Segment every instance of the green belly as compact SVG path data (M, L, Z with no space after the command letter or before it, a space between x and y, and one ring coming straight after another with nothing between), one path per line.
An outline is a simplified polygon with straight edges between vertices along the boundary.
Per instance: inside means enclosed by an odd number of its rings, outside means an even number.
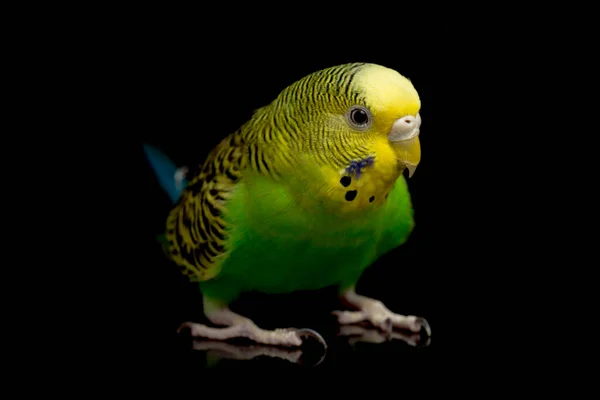
M231 301L242 292L255 291L266 293L287 293L300 290L314 290L333 285L342 285L355 282L364 270L382 254L406 240L412 228L412 211L405 183L397 184L383 207L351 221L327 214L301 212L299 208L294 206L294 201L281 187L263 187L253 182L251 187L240 184L233 198L228 202L226 220L232 228L229 235L228 248L232 249L221 265L221 270L217 277L200 285L204 295L227 302Z

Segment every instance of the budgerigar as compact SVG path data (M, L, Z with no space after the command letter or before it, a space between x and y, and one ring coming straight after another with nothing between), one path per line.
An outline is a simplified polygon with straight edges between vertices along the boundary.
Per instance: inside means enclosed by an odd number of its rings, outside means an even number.
M192 336L220 340L243 337L258 343L298 347L310 331L283 327L275 330L262 330L253 321L230 310L227 306L243 292L257 291L269 294L318 289L338 285L342 301L357 311L335 311L340 324L352 324L365 321L380 329L401 328L416 332L429 329L427 321L420 317L395 314L380 301L357 294L354 288L364 270L382 255L405 242L414 227L412 204L403 171L407 169L411 177L421 158L419 137L421 121L419 95L409 79L386 67L367 63L349 63L317 71L288 86L269 104L255 111L249 120L217 145L197 171L179 171L158 149L145 145L146 153L162 185L175 204L167 218L164 239L165 251L190 279L198 282L203 298L204 313L215 327L186 321L182 326L190 329Z

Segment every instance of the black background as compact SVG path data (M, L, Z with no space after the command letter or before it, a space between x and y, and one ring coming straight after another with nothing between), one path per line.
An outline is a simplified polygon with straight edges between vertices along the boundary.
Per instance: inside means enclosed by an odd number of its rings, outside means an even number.
M162 254L154 236L161 232L170 206L141 151L145 141L161 148L179 165L201 162L210 148L293 81L320 68L352 61L376 62L398 70L413 81L422 98L422 162L409 184L416 213L416 230L407 244L375 263L359 283L359 292L382 299L393 311L422 315L430 321L433 332L431 347L416 350L398 342L352 348L335 336L336 327L328 312L338 307L334 294L327 291L270 297L246 296L233 307L266 328L285 326L314 327L326 337L331 349L325 362L310 372L346 371L333 385L369 389L369 395L403 394L403 387L421 388L424 394L450 391L444 376L475 388L481 376L501 377L500 388L513 379L520 368L527 380L539 370L526 361L537 345L551 359L572 348L584 355L590 342L570 332L586 333L589 318L573 318L573 312L591 302L567 302L585 291L579 283L570 285L564 281L584 261L580 250L594 237L576 224L594 228L588 215L574 216L584 203L576 191L595 187L580 178L596 157L581 157L593 130L571 128L584 114L585 96L575 96L578 89L592 92L589 82L577 81L586 64L574 58L586 43L581 11L569 21L564 9L534 8L535 14L505 3L463 8L455 3L428 5L397 3L294 4L289 2L268 4L198 3L189 8L153 4L85 9L47 7L35 17L29 9L9 38L20 51L7 57L25 76L7 75L21 95L10 100L14 107L23 97L39 108L26 107L18 123L39 122L41 127L18 132L32 145L25 147L49 157L47 164L30 155L19 162L33 164L34 174L12 174L35 190L35 196L16 196L33 200L33 206L9 215L31 217L24 226L32 240L25 240L26 273L32 263L43 269L24 281L47 290L13 332L35 336L27 346L36 355L51 348L48 369L20 353L28 372L41 371L27 386L48 390L38 379L61 370L58 381L72 387L80 380L61 371L67 349L51 336L64 340L90 368L78 363L67 364L97 382L85 391L101 390L116 374L136 387L154 390L159 383L194 387L200 397L212 390L235 388L237 380L224 387L207 380L206 357L178 338L174 330L184 320L202 321L199 288L188 284ZM301 368L269 358L246 362L222 361L215 370L227 378L236 369L252 378L263 393L272 387L272 375L252 375L256 370L282 371L295 378ZM43 293L29 286L8 306L16 311L30 293ZM430 380L426 387L414 385L413 372ZM39 176L50 178L49 185L40 191ZM62 325L59 318L62 310L72 311ZM58 218L55 224L42 222L47 215ZM367 379L366 372L382 372L376 379ZM51 251L38 247L55 239ZM58 174L49 173L49 166L59 164ZM48 261L55 250L59 260ZM573 21L578 29L564 28ZM18 43L21 35L31 43ZM566 245L577 242L577 250Z

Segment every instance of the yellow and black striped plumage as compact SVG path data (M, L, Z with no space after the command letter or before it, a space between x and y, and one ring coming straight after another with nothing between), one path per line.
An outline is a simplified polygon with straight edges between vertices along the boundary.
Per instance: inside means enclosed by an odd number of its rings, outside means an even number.
M377 167L380 175L365 175L365 185L371 178L383 182L376 190L387 191L400 173L395 160L386 167L387 160L393 158L393 153L378 135L379 131L388 130L393 120L412 110L388 110L384 92L380 97L368 95L369 91L385 91L385 85L362 72L372 64L352 63L325 69L307 76L283 90L272 103L256 111L249 121L222 141L209 155L197 173L187 177L189 182L167 220L166 233L168 254L192 280L203 281L213 278L219 273L220 260L227 256L228 224L224 217L228 201L247 173L258 174L283 184L293 180L304 184L299 187L318 186L317 195L307 199L329 205L328 198L338 192L332 189L339 179L339 175L350 162L369 156L378 158ZM343 113L351 106L359 104L378 112L372 132L358 134L347 127ZM348 210L362 206L357 203L343 206ZM303 189L296 188L300 197Z

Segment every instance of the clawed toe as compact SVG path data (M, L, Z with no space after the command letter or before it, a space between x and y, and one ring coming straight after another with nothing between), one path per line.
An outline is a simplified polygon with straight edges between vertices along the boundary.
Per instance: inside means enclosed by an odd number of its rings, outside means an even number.
M419 317L418 317L416 321L419 325L420 323L421 330L425 330L427 337L431 337L431 330L430 326L428 322L425 318Z
M303 328L305 329L300 329L292 328L298 337L302 340L305 347L308 343L308 347L303 352L299 364L313 367L319 365L326 357L328 347L326 342L322 336L317 332L311 329ZM319 350L311 349L310 342L318 342L320 348ZM305 339L314 339L312 340L303 340Z
M191 334L192 326L193 325L189 322L183 322L177 329L177 334L184 334L188 333Z
M321 344L326 352L327 349L327 344L323 337L317 332L311 329L303 328L305 329L298 329L294 328L293 330L295 331L298 336L302 339L307 338L311 338L315 340L320 344Z

